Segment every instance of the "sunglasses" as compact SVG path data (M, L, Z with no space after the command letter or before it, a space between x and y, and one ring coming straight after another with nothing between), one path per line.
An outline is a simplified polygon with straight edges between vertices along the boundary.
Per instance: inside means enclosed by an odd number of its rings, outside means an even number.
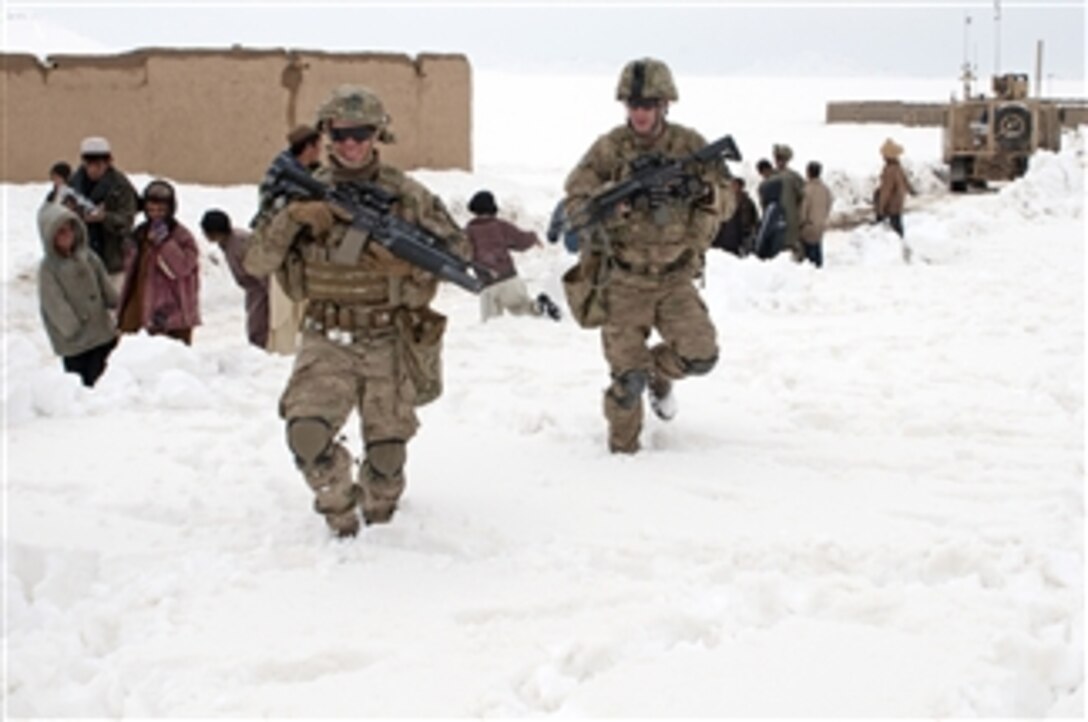
M656 99L632 99L627 101L627 107L631 109L638 109L645 110L657 108L660 102Z
M330 134L331 140L335 143L345 142L350 139L360 143L364 142L369 139L375 134L376 130L375 126L352 126L348 127L336 127L330 128Z

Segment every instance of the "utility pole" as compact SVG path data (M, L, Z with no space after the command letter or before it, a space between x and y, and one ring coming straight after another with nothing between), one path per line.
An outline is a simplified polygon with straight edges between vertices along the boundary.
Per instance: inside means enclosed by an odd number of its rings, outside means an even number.
M1043 53L1043 40L1039 39L1037 42L1037 50L1035 76L1036 97L1042 97L1042 75Z
M1000 70L1001 66L1000 61L1001 32L1000 27L1001 15L1000 0L994 0L995 39L994 44L995 49L994 76L1000 75Z

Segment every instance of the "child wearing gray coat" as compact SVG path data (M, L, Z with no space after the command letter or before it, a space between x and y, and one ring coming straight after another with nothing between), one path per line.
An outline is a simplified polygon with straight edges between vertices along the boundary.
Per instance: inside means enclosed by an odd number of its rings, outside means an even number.
M117 307L118 294L97 254L89 251L87 230L84 224L71 210L58 203L47 202L41 207L37 219L44 252L44 256L39 267L39 294L41 314L53 349L62 358L65 371L79 374L84 385L92 387L105 370L108 357L117 344L116 326L108 309Z

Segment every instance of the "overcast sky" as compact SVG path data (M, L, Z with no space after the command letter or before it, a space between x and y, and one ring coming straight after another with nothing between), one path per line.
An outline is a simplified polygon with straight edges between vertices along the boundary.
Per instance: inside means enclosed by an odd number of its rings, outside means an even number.
M5 1L7 16L36 19L115 49L155 46L226 47L236 44L257 47L289 47L340 51L457 52L466 54L475 68L549 72L615 72L627 59L647 55L663 58L679 73L706 75L739 74L802 75L887 75L921 77L955 77L965 57L965 18L971 17L966 53L984 79L997 63L993 1L957 2L946 0L923 2L689 2L685 3L453 2L350 3L346 2L125 2L40 2ZM1045 41L1044 74L1064 79L1085 78L1086 7L1082 0L1060 0L1053 2L1001 2L1000 70L1034 73L1036 40ZM9 38L7 48L18 48L18 38Z

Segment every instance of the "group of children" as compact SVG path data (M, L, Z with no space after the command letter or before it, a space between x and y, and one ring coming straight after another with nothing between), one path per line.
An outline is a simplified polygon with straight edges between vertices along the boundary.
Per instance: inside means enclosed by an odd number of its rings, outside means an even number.
M39 267L39 292L41 313L53 350L62 357L65 370L79 374L84 385L92 387L105 370L108 357L117 344L119 333L136 333L142 330L191 343L193 328L200 323L199 296L199 250L191 233L176 218L176 195L172 185L162 180L153 180L138 199L146 219L130 231L131 247L124 252L123 271L111 274L105 258L93 246L87 218L107 213L100 206L86 211L58 186L38 211L38 224L44 255Z

